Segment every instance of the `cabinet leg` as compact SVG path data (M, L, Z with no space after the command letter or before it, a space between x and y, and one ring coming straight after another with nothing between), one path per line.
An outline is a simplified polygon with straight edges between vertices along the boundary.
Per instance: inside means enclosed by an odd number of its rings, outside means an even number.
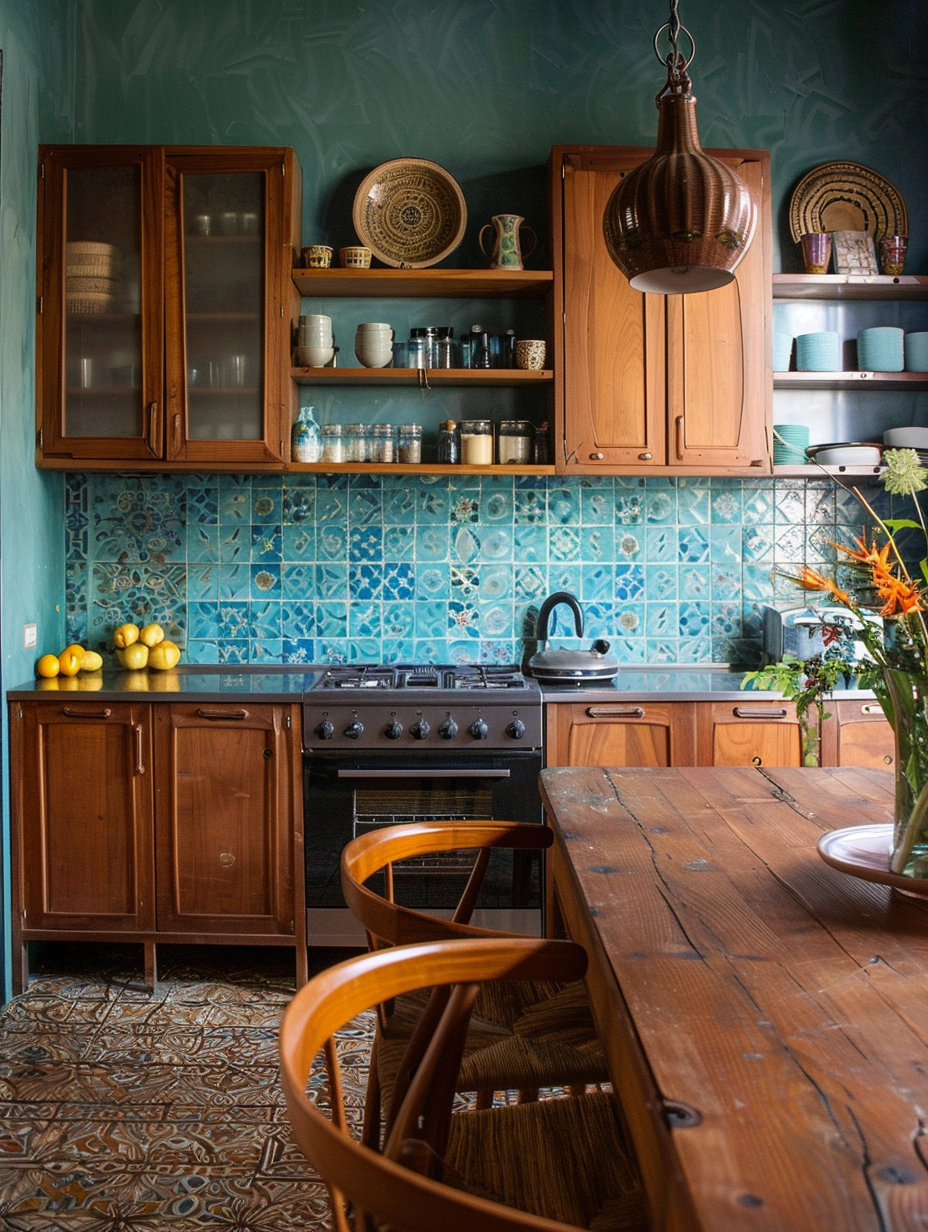
M143 942L144 960L144 977L145 987L152 992L156 990L157 982L157 954L156 943L152 942Z

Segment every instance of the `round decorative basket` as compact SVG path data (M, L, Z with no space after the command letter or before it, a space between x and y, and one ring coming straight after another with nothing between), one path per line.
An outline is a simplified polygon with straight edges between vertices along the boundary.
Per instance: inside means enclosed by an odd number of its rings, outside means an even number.
M101 314L109 311L114 301L114 296L109 293L87 293L78 294L66 293L66 308L69 313L77 315L90 315Z

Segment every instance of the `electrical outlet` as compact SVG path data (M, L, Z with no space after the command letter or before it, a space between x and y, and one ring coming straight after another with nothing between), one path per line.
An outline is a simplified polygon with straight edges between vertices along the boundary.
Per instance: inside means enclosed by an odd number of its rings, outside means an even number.
M37 645L37 625L34 623L28 623L23 626L23 649L34 649Z

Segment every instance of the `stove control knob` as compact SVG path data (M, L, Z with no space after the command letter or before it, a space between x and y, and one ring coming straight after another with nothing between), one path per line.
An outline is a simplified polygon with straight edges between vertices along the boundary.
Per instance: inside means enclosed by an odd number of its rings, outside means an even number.
M332 723L328 720L323 720L315 727L315 735L321 740L329 740L333 738L335 729Z
M458 730L458 726L454 719L449 717L444 720L438 728L438 735L445 740L453 740L457 734Z
M403 731L402 724L394 718L387 725L384 730L384 734L388 739L393 740L399 739Z
M410 731L414 738L420 740L425 739L430 733L431 729L429 723L424 719L420 719L411 726Z
M468 731L472 738L479 740L485 740L489 734L489 729L487 724L483 718L478 718L469 726Z
M356 719L344 729L343 734L347 739L358 740L363 733L364 729L363 724Z
M513 739L518 740L523 738L526 730L524 724L519 720L515 718L506 728L506 735Z

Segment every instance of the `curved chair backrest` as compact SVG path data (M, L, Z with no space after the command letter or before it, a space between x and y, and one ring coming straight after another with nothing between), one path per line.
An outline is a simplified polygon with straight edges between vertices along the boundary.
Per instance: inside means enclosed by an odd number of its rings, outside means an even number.
M404 1147L394 1133L382 1154L352 1137L343 1103L334 1034L359 1013L386 1000L426 987L455 986L441 1021L419 1063L394 1124L414 1128L414 1136L431 1160L442 1153L475 981L550 978L570 981L581 977L586 967L586 953L573 942L523 938L479 938L382 949L349 959L320 973L298 991L284 1014L280 1030L281 1077L290 1123L299 1146L329 1188L337 1232L349 1232L344 1203L352 1204L356 1232L370 1232L384 1221L400 1232L474 1232L567 1232L571 1225L534 1216L458 1190L396 1162ZM307 1079L319 1051L324 1053L331 1097L331 1117L307 1095Z
M348 906L366 928L371 944L403 945L446 938L515 936L519 935L478 928L468 923L480 891L491 851L495 848L529 851L545 850L553 842L553 832L545 826L503 821L474 821L470 822L420 822L384 827L353 839L343 849L341 859L342 890ZM472 849L478 852L473 870L452 918L447 919L395 904L392 892L392 865L406 859L434 853ZM381 870L386 872L386 893L382 895L363 884Z

